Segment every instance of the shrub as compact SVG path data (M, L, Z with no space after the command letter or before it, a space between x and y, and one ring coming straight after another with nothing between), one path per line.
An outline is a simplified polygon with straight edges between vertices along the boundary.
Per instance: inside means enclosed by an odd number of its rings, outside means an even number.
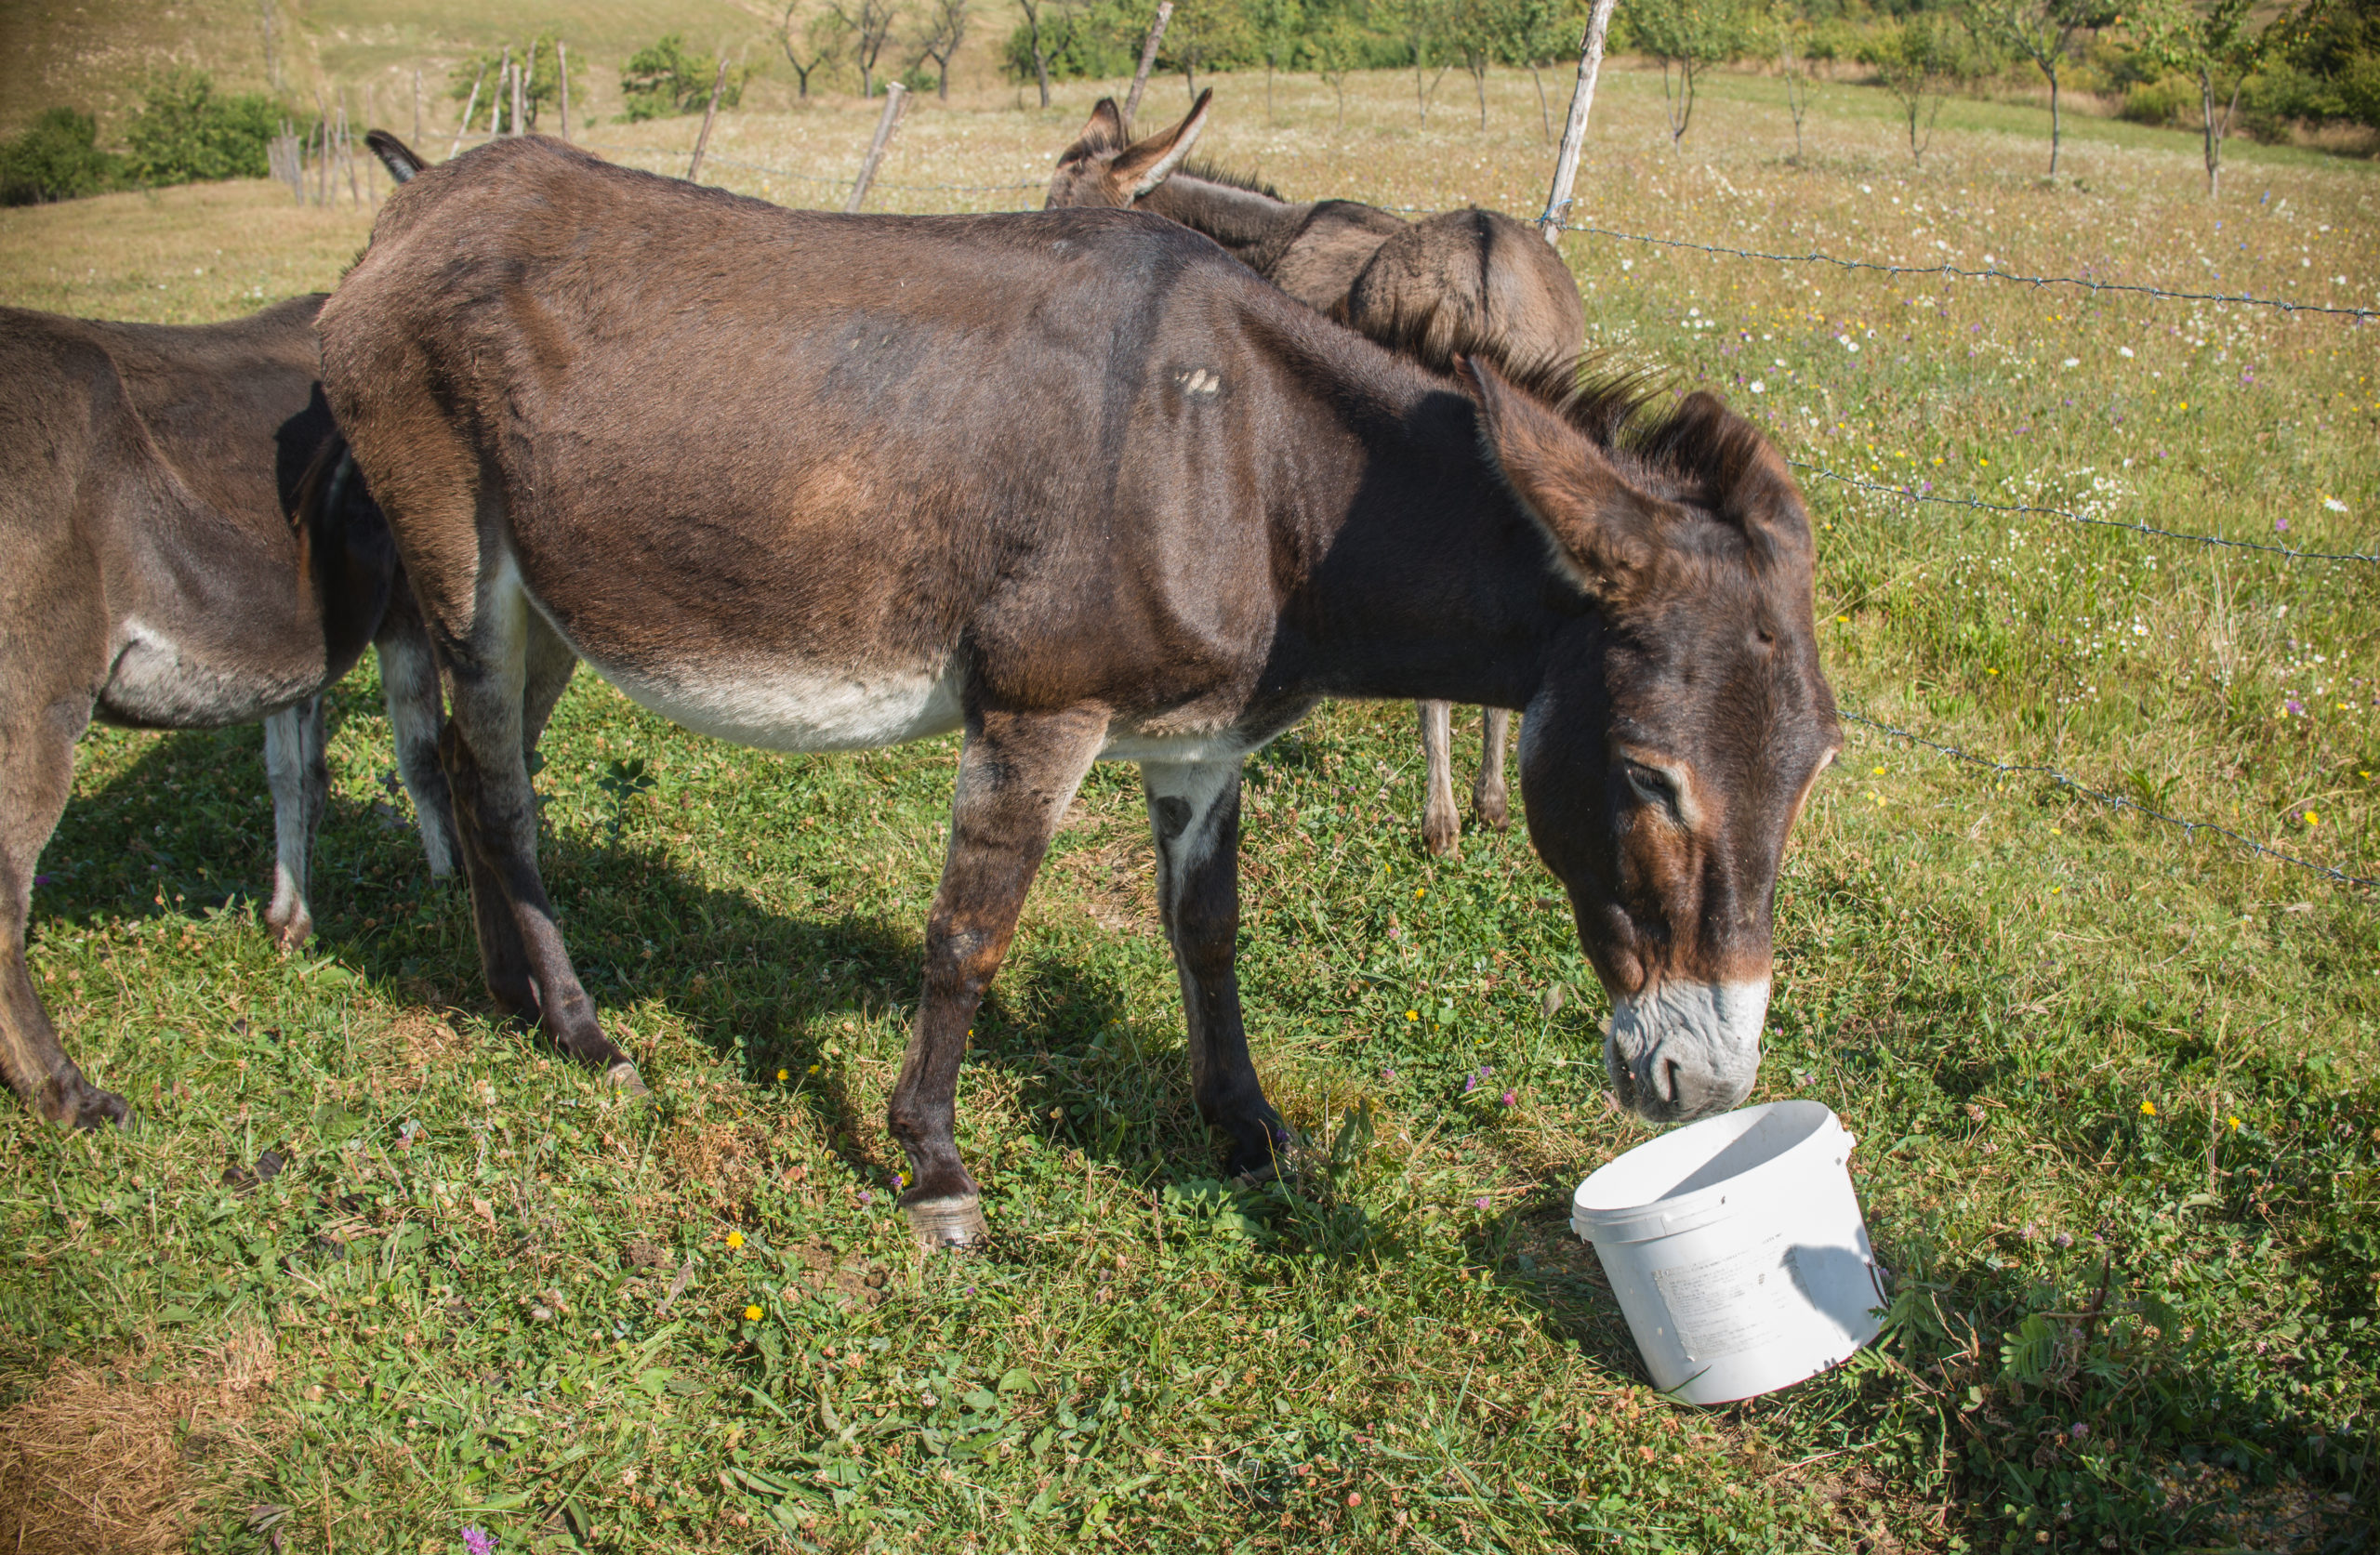
M2187 113L2200 107L2200 95L2196 85L2185 76L2177 73L2134 85L2126 90L2118 114L2122 120L2164 127L2180 122Z
M626 105L622 118L633 122L699 112L707 106L718 66L714 56L686 53L680 34L670 34L630 57L620 81ZM721 106L732 109L739 101L743 73L731 71L721 93Z
M98 193L115 187L120 178L120 159L97 148L97 120L71 107L46 109L24 134L0 145L0 204L16 205L51 202Z
M152 186L269 175L268 147L284 113L281 105L265 94L218 97L208 75L177 69L154 79L127 129L126 172L135 183Z

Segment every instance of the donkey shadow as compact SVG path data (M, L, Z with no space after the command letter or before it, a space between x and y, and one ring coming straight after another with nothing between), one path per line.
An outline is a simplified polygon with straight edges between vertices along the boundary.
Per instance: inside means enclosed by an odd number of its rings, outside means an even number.
M842 1076L852 1017L913 1010L920 980L926 898L895 911L784 911L705 877L629 827L625 837L549 816L541 831L540 863L585 987L608 1010L645 998L664 1003L697 1043L762 1090L799 1075L798 1102L853 1167L880 1176L902 1166L858 1143L879 1134ZM76 797L44 852L33 934L261 909L271 891L273 816L256 728L163 733L121 770ZM1212 1176L1215 1152L1191 1104L1180 1034L1154 1039L1128 1019L1125 985L1097 946L1027 934L982 1004L966 1062L1009 1077L1036 1140L1165 1179ZM398 1003L488 1014L466 891L458 878L432 880L414 826L385 775L359 798L352 782L333 784L313 850L311 890L317 924L307 959L329 957ZM333 742L351 711L337 694L325 705Z

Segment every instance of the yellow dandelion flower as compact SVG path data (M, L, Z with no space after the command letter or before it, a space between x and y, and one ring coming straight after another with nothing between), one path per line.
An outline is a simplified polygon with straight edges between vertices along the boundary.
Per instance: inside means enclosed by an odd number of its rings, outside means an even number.
M2320 818L2317 812L2308 810L2304 815L2305 824L2309 827L2315 826L2319 824Z
M2152 1100L2144 1100L2139 1106L2143 1114L2152 1117L2157 1116L2157 1108Z
M757 1304L747 1305L744 1311L744 1317L747 1322L756 1322L760 1320L764 1314L762 1309Z
M776 1073L776 1079L780 1082L786 1082L789 1077L789 1071L781 1067Z
M2234 1114L2227 1119L2232 1131L2236 1132L2241 1130L2242 1127L2241 1120Z
M744 1244L744 1237L740 1232L732 1231L727 1233L725 1240L726 1245L731 1250L739 1249Z
M1417 1010L1409 1009L1405 1012L1405 1018L1409 1021L1417 1021L1419 1018Z
M1425 894L1425 888L1417 888L1412 894L1417 900L1422 898Z

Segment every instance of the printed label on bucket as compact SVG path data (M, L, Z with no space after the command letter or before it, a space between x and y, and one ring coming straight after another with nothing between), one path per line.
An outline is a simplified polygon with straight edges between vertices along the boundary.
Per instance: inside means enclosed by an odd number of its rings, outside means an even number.
M1747 1248L1726 1257L1654 1271L1653 1277L1677 1331L1680 1345L1689 1360L1709 1360L1771 1343L1792 1329L1795 1306L1801 1300L1785 1235L1781 1231Z

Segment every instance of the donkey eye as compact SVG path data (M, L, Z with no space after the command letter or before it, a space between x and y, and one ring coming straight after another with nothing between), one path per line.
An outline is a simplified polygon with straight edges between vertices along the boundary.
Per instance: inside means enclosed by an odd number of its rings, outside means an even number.
M1667 775L1654 769L1633 762L1627 762L1623 764L1623 772L1635 795L1645 803L1660 806L1674 812L1677 797L1674 784Z

